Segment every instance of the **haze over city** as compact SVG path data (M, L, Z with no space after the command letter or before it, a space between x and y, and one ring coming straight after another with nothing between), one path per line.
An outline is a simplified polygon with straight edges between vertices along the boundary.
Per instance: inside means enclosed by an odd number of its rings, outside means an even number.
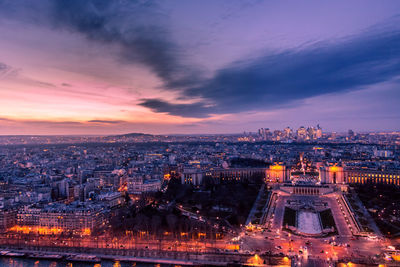
M37 134L84 134L99 135L138 132L157 134L237 133L266 127L279 129L320 124L326 131L399 131L400 120L399 89L400 60L400 1L292 1L91 1L50 1L0 0L0 135Z

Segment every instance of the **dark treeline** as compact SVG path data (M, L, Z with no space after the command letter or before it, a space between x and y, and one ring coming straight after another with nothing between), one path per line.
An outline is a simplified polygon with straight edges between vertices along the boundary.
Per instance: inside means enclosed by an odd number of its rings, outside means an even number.
M149 236L179 238L207 238L213 239L221 237L227 232L236 231L245 221L258 193L262 179L258 179L254 178L252 183L237 181L233 181L220 184L216 184L206 180L203 186L199 188L188 184L181 184L178 179L171 179L166 192L149 195L144 195L138 200L119 210L112 220L113 230L116 234L125 234L128 232L134 235L143 237L143 235ZM127 201L132 202L128 197Z

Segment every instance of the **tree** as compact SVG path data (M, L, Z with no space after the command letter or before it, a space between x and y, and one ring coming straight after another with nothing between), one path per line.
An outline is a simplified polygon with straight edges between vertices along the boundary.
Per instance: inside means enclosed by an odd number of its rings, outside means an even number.
M130 196L128 195L130 194L125 193L125 198L124 196L125 202L125 204L129 204L131 200Z
M157 215L153 215L151 219L151 228L153 234L154 232L155 236L156 234L157 236L160 231L161 221L161 217Z
M172 214L168 214L166 217L167 222L169 230L172 232L175 232L177 220L177 217L176 216Z

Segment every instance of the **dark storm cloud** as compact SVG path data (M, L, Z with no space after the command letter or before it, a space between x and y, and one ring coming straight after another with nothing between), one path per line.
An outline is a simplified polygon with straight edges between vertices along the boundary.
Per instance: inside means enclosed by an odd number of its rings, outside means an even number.
M146 107L156 112L167 113L171 115L176 115L196 118L197 117L201 118L202 117L208 117L209 115L207 111L207 107L204 103L186 104L174 104L158 99L142 99L142 101L139 105Z
M54 1L54 17L55 25L60 27L65 28L82 33L89 39L102 42L119 45L121 49L121 60L128 62L141 62L149 67L169 86L173 86L180 81L179 73L183 70L176 56L178 49L170 39L168 31L159 24L150 22L152 18L156 20L157 14L153 13L157 8L154 3L147 1L117 1L99 0L97 1L65 0Z
M191 70L180 61L184 58L182 52L171 38L166 26L166 17L154 1L117 0L113 1L105 0L51 0L46 1L0 0L0 12L13 18L40 24L45 24L58 29L63 29L82 34L89 40L117 46L119 50L119 61L127 63L141 63L147 66L160 78L168 88L178 88L189 85L193 85L195 70Z
M148 99L141 104L148 107L155 111L188 117L192 117L194 113L205 117L210 114L221 113L232 113L251 110L266 110L292 104L307 98L321 95L362 89L364 87L393 79L400 74L400 32L396 26L396 29L367 33L334 43L317 43L307 47L276 53L267 53L263 55L259 55L252 60L243 60L218 71L212 79L205 81L202 86L189 88L183 91L184 97L195 98L202 97L204 101L191 106L164 102L158 98L152 104L152 99ZM213 103L212 107L207 106L203 103Z

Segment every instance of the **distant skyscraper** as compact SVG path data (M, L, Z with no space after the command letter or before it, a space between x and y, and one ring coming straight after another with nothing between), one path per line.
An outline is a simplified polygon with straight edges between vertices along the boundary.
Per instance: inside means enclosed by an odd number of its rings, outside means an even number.
M314 140L315 138L316 140L316 129L314 127L310 127L308 128L307 129L307 135L308 139Z
M305 140L307 136L307 131L305 127L303 126L301 126L297 131L297 139L301 140Z
M258 133L261 140L265 140L267 139L266 136L266 131L268 131L268 128L264 129L265 128L262 128L258 130Z
M268 129L270 128L262 128L258 130L258 134L261 140L270 140L271 134L270 130Z
M284 130L284 136L287 138L291 138L292 136L292 129L290 127L286 127Z
M316 133L316 138L318 139L322 138L322 129L318 123Z
M266 140L269 140L271 136L271 132L270 132L269 128L265 128L265 136Z

